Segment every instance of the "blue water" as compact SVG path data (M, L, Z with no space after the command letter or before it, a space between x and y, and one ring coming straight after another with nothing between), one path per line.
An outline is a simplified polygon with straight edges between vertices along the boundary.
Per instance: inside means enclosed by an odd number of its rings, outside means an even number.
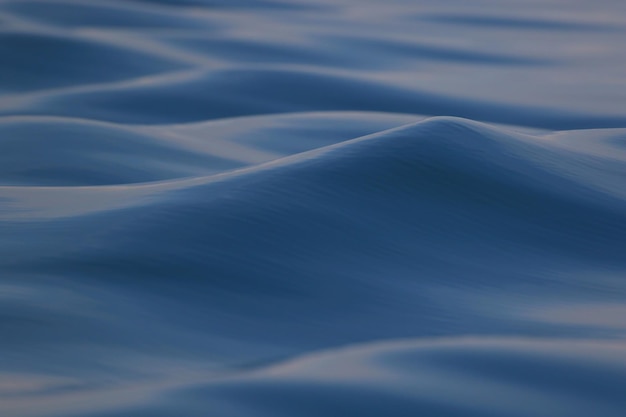
M626 3L621 0L423 0L1 0L0 5L0 417L624 417L626 411Z

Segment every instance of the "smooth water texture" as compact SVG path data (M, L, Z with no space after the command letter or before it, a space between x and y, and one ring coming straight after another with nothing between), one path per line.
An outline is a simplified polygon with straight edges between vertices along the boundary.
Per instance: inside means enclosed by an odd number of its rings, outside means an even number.
M417 417L624 417L626 409L626 3L621 0L422 0L1 0L0 5L0 416L5 417Z

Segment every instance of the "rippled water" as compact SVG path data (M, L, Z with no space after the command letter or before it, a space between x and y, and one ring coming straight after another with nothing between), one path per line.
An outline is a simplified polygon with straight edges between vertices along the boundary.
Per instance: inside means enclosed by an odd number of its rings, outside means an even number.
M307 417L353 416L622 417L626 412L626 9L625 1L539 0L413 1L405 0L2 0L0 6L0 410L2 417Z

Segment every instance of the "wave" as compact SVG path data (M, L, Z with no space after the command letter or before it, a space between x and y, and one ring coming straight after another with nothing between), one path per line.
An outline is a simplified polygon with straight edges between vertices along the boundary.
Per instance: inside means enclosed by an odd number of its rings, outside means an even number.
M179 389L166 396L165 404L188 405L185 410L191 414L201 416L201 409L211 408L226 416L289 415L316 416L343 411L368 416L378 416L392 410L395 416L409 416L424 413L449 417L501 415L513 411L521 415L552 416L584 416L601 410L604 416L619 416L625 404L620 387L626 380L626 371L622 344L601 343L494 339L479 339L424 340L393 341L314 354L286 362L209 382ZM566 402L558 401L563 397L574 399Z
M157 321L181 329L205 325L211 335L263 344L285 344L297 349L378 338L441 334L462 329L479 332L486 319L492 329L518 331L527 324L493 318L491 308L478 314L471 305L481 299L498 294L515 294L515 298L534 297L573 301L623 292L612 280L600 278L624 267L624 159L591 157L568 147L567 136L556 139L509 132L461 119L435 118L216 175L120 186L44 187L2 187L3 197L12 200L3 213L2 229L6 236L19 229L26 246L7 241L2 269L16 276L37 277L55 276L101 288L130 297L137 291ZM569 276L581 265L601 277L573 279ZM450 304L450 298L461 297L469 305ZM441 327L437 324L443 320L458 324ZM336 326L320 325L327 320ZM601 191L595 181L605 184Z
M2 167L0 171L0 185L60 186L81 185L108 185L144 182L199 175L239 167L238 162L200 153L197 149L187 150L176 144L114 125L77 120L17 118L0 121L0 143Z
M396 340L351 346L311 354L270 364L252 366L227 373L219 372L173 373L136 381L131 387L100 387L96 392L84 393L71 386L71 381L58 380L36 381L60 389L56 403L66 403L65 416L111 417L131 414L138 416L167 416L176 411L191 417L205 415L207 409L228 417L269 416L316 416L339 412L356 412L365 416L377 416L391 411L398 416L410 416L421 413L437 414L448 417L501 415L512 412L516 415L557 416L583 416L600 411L607 416L620 416L625 404L621 388L626 380L626 366L623 342L591 342L583 340L543 340L504 338L453 338L445 339ZM19 413L21 409L15 400L9 399L6 410ZM41 408L56 404L48 397L39 402ZM154 398L152 405L140 405L145 398ZM107 411L91 412L94 404ZM30 416L49 415L35 411Z
M5 93L26 92L33 90L64 87L82 83L110 82L183 68L180 64L137 53L95 42L47 34L38 34L2 32L0 36L0 52L3 57L0 73L3 81L0 87L0 92ZM116 56L116 64L112 68L107 57L112 55ZM41 71L46 71L46 77L39 76ZM75 65L77 60L84 62L79 66ZM49 51L54 51L52 55Z
M56 92L27 101L25 109L11 108L9 114L69 116L128 124L160 124L197 122L212 119L294 112L366 111L392 113L443 114L503 124L513 124L531 127L558 130L625 127L626 121L623 116L597 115L535 106L531 107L435 94L424 91L410 91L382 83L313 70L296 69L261 69L246 69L214 70L210 72L158 84L140 83L136 86L126 86L122 89L107 89L103 91Z

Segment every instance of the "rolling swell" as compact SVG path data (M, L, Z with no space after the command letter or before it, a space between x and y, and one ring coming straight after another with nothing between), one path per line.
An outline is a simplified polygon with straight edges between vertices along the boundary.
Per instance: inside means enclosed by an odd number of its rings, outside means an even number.
M366 416L619 416L623 414L626 243L626 119L619 105L623 100L622 14L619 4L591 9L577 1L565 15L558 0L534 4L482 2L484 10L461 3L350 1L113 1L99 4L79 0L23 1L0 1L0 114L0 414L11 417L218 416L232 417L361 415Z
M582 265L598 272L624 269L624 195L601 193L581 179L594 176L603 165L585 164L585 155L551 145L551 139L518 134L459 119L435 118L224 174L131 186L117 191L139 196L125 208L66 215L42 212L16 223L3 222L5 234L18 227L23 237L39 236L2 263L5 271L37 281L51 275L103 289L121 299L103 310L114 315L122 314L129 300L140 304L153 323L193 333L201 330L214 337L278 346L280 351L297 351L371 339L455 334L460 329L467 333L518 332L529 326L526 320L493 316L499 305L476 307L475 302L491 295L516 293L516 298L533 298L538 290L546 304L551 299L576 303L578 299L623 294L624 288L610 287L601 280L563 279L558 273ZM141 345L137 335L125 335L124 326L115 326L99 338ZM79 186L66 196L65 204L92 189ZM176 335L160 335L160 345L176 344ZM549 163L554 158L570 169L563 171ZM532 333L540 335L551 327L536 325ZM465 303L450 305L449 296L465 299ZM196 344L210 350L214 342L210 339ZM64 327L75 320L65 318L55 325ZM81 332L85 342L94 339L90 332ZM41 344L63 339L63 332Z
M570 416L584 416L601 410L607 416L618 416L625 405L620 387L625 381L623 346L616 344L593 344L579 341L569 342L485 339L403 340L377 344L357 346L337 351L324 352L219 379L214 382L179 390L168 399L170 403L179 405L198 403L224 410L225 416L284 415L318 416L336 412L356 412L365 416L378 416L393 408L396 416L411 416L423 413L452 417L471 415L492 416L505 415ZM561 396L577 399L566 404L554 400ZM606 356L611 356L615 362L605 362ZM506 414L513 408L517 410L517 414ZM495 397L492 390L497 390L500 395Z
M136 183L199 175L238 167L239 163L193 151L182 149L165 141L126 130L119 126L72 120L15 118L0 122L0 147L2 151L0 177L0 185L44 185L48 186L95 185L108 185Z
M4 32L0 34L1 71L2 81L0 89L3 93L20 92L71 86L84 83L110 82L183 68L180 64L170 62L147 55L135 54L126 50L91 41L79 40L60 36ZM116 57L115 66L110 67L110 61L106 57L111 55ZM79 68L72 64L76 59L85 60ZM47 72L47 77L39 77L42 70Z
M448 96L421 91L411 91L382 83L313 71L293 69L289 71L259 68L251 70L229 69L177 79L157 86L147 85L130 86L118 91L61 92L50 97L41 97L24 109L11 109L13 114L72 116L128 124L158 124L160 120L168 120L173 123L188 123L211 119L294 112L337 111L357 111L424 114L443 114L505 124L514 124L547 129L571 129L605 127L624 127L626 120L621 116L584 114L574 111L558 110L537 106L512 105L500 102Z

